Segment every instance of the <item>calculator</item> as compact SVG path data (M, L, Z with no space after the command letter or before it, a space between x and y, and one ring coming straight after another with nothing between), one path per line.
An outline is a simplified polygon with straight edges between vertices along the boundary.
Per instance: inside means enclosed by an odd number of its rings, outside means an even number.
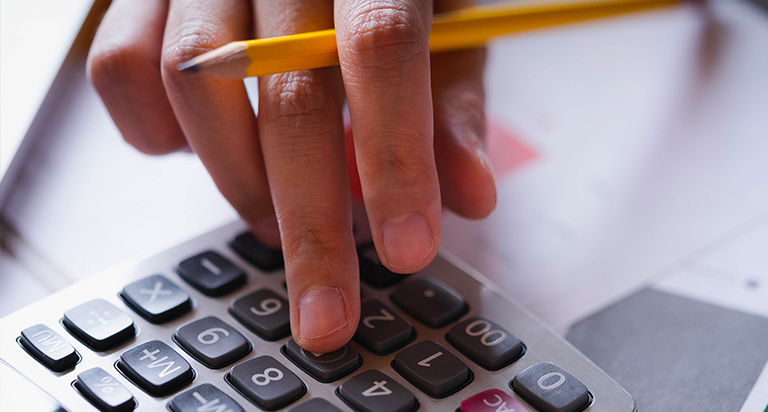
M0 359L70 411L121 411L224 412L287 410L297 412L353 411L409 412L414 411L511 412L634 412L635 401L618 383L482 275L443 249L426 269L410 275L393 274L381 265L371 242L358 243L362 300L360 324L352 341L335 352L322 354L305 351L291 339L282 253L260 244L239 220L135 264L121 266L64 289L0 320Z

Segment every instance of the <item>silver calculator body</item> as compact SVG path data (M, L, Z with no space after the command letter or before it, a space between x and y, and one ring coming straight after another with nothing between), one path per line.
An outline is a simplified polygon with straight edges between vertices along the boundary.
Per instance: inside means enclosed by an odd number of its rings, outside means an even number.
M362 301L377 300L413 325L414 335L388 355L376 355L354 339L347 346L359 354L359 364L339 378L323 383L286 355L287 336L271 341L252 331L230 312L233 302L256 290L267 289L287 299L284 271L262 272L231 249L229 243L246 229L242 222L235 222L135 264L117 267L62 290L0 320L0 359L23 377L47 393L69 411L97 411L93 399L79 389L78 376L96 367L109 374L90 388L102 395L110 395L119 385L127 390L134 402L121 410L154 411L173 410L171 403L182 394L193 395L199 405L188 410L225 412L229 411L194 391L203 384L211 384L245 410L312 410L309 401L318 397L339 410L386 410L387 405L358 405L343 397L341 391L352 389L355 377L372 370L383 375L416 398L411 410L426 411L558 411L563 410L540 404L513 381L535 365L550 364L568 373L550 372L532 379L539 388L557 392L563 382L574 378L588 389L588 401L575 409L591 412L634 412L635 404L631 395L588 359L483 276L445 250L425 269L387 287L373 287L362 281ZM121 356L144 343L157 340L165 343L190 365L193 372L193 379L165 395L151 394L121 368ZM210 368L181 347L174 336L179 328L206 316L214 316L241 333L249 342L250 350L243 356L224 367ZM95 351L72 333L63 320L65 312L91 299L104 299L132 319L135 331L130 337L107 349ZM304 386L304 391L286 404L267 407L254 401L231 382L232 372L236 366L264 356L270 357L296 376ZM398 289L421 279L436 280L458 294L466 306L460 316L444 326L430 327L395 303L392 298ZM192 302L188 311L168 321L154 324L141 316L119 295L127 284L159 273L189 295ZM244 271L247 279L244 284L222 296L211 297L201 293L180 277L176 270L179 263L204 251L214 251ZM437 396L427 393L420 384L396 365L396 356L426 341L442 349L416 363L416 369L438 366L443 352L469 369L469 378L452 390ZM473 318L489 320L468 326L466 338L484 339L483 344L493 344L506 334L513 335L522 343L522 354L493 371L482 366L445 337L461 322ZM74 348L79 358L74 366L62 371L53 371L43 364L20 343L21 331L38 324L46 325ZM373 394L370 398L386 398L388 389L379 379L357 395ZM279 375L273 371L259 382L268 384ZM210 341L224 335L214 333L202 338ZM377 319L369 319L369 326Z

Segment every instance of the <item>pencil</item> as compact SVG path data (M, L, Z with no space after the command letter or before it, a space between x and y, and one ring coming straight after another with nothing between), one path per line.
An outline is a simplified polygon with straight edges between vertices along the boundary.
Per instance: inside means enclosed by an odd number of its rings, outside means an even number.
M470 8L433 16L428 48L432 53L453 50L467 49L482 46L494 37L521 32L608 17L674 5L680 0L592 0L594 1L544 4L523 4L517 3ZM180 64L178 69L210 76L235 79L339 65L338 51L334 29L329 29L280 37L232 42Z

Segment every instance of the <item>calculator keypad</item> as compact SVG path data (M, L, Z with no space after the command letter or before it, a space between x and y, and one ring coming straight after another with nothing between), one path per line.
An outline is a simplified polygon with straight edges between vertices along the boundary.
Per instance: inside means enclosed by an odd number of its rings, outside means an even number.
M251 351L251 344L240 332L218 318L211 316L202 318L180 327L174 334L174 338L180 346L196 359L207 367L217 369L228 365L241 358Z
M530 404L542 412L576 412L582 410L590 401L589 392L584 384L567 372L549 362L540 362L530 366L516 375L510 384L514 391Z
M160 397L173 393L190 382L194 377L194 371L186 360L164 342L157 340L153 340L134 347L122 353L117 366L131 381L151 395Z
M56 332L47 326L42 324L37 324L22 330L19 340L22 346L37 360L53 371L58 372L64 371L73 368L79 360L79 355L72 345Z
M395 357L393 367L410 382L430 396L436 398L442 398L456 391L470 382L472 375L467 366L458 358L445 348L433 341L422 341L399 352Z
M337 380L353 371L359 367L362 361L361 356L353 349L348 344L333 352L322 354L317 354L303 350L291 337L284 347L284 354L299 367L319 381L326 383Z
M176 269L181 278L201 292L209 296L222 296L242 286L246 281L246 275L244 271L233 263L218 253L213 251L206 251L185 260L179 263Z
M188 294L164 276L156 274L126 285L120 295L129 306L141 316L153 323L160 323L172 320L191 310L191 300Z
M125 412L132 411L136 406L136 401L130 392L117 380L102 368L95 367L79 374L74 384L78 391L97 408L102 411L117 412Z
M126 341L135 335L135 328L133 320L124 312L112 304L102 299L93 299L77 306L65 312L62 322L72 334L95 351L105 351Z
M206 383L188 390L174 397L168 405L171 412L203 412L207 411L214 412L244 412L244 409L233 399L213 385Z
M391 299L404 311L429 327L438 328L445 326L457 319L467 311L467 305L462 296L452 288L440 281L430 278L421 278L401 286L391 295Z
M393 379L378 370L372 369L361 373L344 382L338 389L338 395L355 410L365 412L409 412L416 409L417 402L412 393Z
M235 300L228 311L245 326L265 340L272 341L284 338L290 334L290 316L288 303L286 299L274 292L268 289L261 289Z
M229 382L245 396L263 409L272 410L286 406L301 397L306 391L304 383L292 372L270 356L261 356L244 362L234 366L228 375Z
M354 338L360 344L373 353L379 355L385 355L401 347L414 338L415 332L410 322L378 300L368 300L361 303L361 311L360 322Z
M461 401L462 412L484 412L510 410L518 412L577 412L586 409L597 412L631 412L629 407L614 408L613 397L606 399L604 384L612 385L609 379L593 380L600 372L587 362L567 364L596 392L550 362L533 363L525 349L535 347L536 359L549 359L559 364L569 351L524 313L441 257L411 279L383 270L372 246L359 248L361 266L367 265L360 319L353 342L336 351L324 354L303 351L290 336L289 311L283 276L255 271L260 265L243 249L256 239L241 234L229 244L246 262L242 269L225 257L228 251L198 253L201 243L192 243L159 263L139 266L157 274L175 267L181 279L193 287L187 287L172 274L132 277L109 290L117 306L102 299L90 300L66 312L60 326L48 318L49 325L13 325L19 345L9 345L24 356L21 346L44 366L28 359L43 384L64 383L54 396L64 395L68 410L86 410L89 403L100 410L113 411L147 410L241 412L252 403L263 410L322 411L376 411L455 410ZM247 290L232 297L206 298L197 293L216 296L235 290L246 281L246 270L254 280ZM54 330L66 330L99 354L85 353L77 341L71 345ZM63 293L57 302L80 302L80 296ZM142 317L134 322L121 304L126 305ZM229 229L217 245L223 248L234 232ZM140 339L118 351L112 349L132 340ZM101 294L103 283L89 289ZM541 345L541 341L552 341L555 345ZM526 340L524 345L512 332ZM50 373L46 368L67 374ZM85 296L100 296L90 291Z
M497 370L520 357L523 353L524 347L521 341L492 321L479 317L471 317L456 324L446 335L446 339L463 354L484 368L490 370Z

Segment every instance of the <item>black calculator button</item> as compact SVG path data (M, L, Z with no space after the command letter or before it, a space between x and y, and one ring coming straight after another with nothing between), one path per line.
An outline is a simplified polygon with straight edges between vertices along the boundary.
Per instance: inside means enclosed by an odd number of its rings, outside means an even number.
M110 412L123 412L132 411L136 406L136 402L129 390L102 368L95 367L79 374L74 384L75 388L93 405L101 411Z
M289 412L342 412L342 411L324 399L320 398L314 398L295 407L289 410Z
M390 271L381 263L374 245L369 244L358 248L358 256L360 275L361 279L366 283L377 288L384 288L392 285L406 278L409 275L403 274L398 274Z
M463 354L482 367L489 370L497 370L517 359L522 355L524 347L521 341L495 323L481 317L471 317L455 325L446 335L446 339Z
M362 303L360 321L354 339L360 344L373 353L379 355L385 355L401 347L414 338L415 334L414 330L410 322L388 307L378 300L367 300Z
M228 244L238 255L261 270L267 272L276 270L282 268L284 265L283 255L281 250L272 248L263 244L250 232L243 232Z
M551 363L547 362L541 362L530 366L516 375L510 384L512 388L522 399L542 412L576 412L586 407L590 400L590 395L585 385L572 375Z
M65 340L62 336L47 326L42 324L37 324L23 330L19 338L19 343L37 360L53 371L58 372L64 371L72 368L76 365L80 358L77 352L72 345Z
M414 395L393 379L378 370L371 369L361 373L344 382L338 389L338 395L356 411L365 412L409 412L415 410L418 405Z
M230 364L250 352L251 346L247 339L238 331L218 318L209 316L179 327L174 335L176 342L191 355L207 367L217 369Z
M350 373L359 367L362 362L360 355L353 349L348 344L333 352L322 354L316 354L303 350L291 337L286 344L283 349L285 355L303 370L319 381L325 383L334 381Z
M194 376L194 371L187 361L182 358L178 353L162 341L155 340L144 343L130 349L121 354L118 367L131 381L151 395L156 396L164 396L176 391L193 380Z
M211 384L206 383L188 390L174 397L168 405L169 409L173 412L244 412L243 408L232 398Z
M126 303L140 315L152 323L160 323L172 320L191 310L191 300L188 294L162 275L156 274L142 279L125 286L120 295Z
M249 329L266 340L272 341L282 339L290 334L290 319L289 308L287 300L269 289L261 289L235 300L229 308L229 312L239 321Z
M423 341L407 348L397 354L393 362L393 367L410 382L430 396L436 398L441 398L453 393L469 383L472 378L471 372L463 362L445 348L433 341Z
M176 269L177 273L188 283L203 293L209 296L220 296L228 293L243 285L246 281L246 275L243 270L221 255L213 251L207 251L180 262Z
M263 409L272 410L284 407L300 398L307 391L304 383L292 372L270 356L261 356L244 362L234 366L228 375L228 381L246 397Z
M467 311L467 306L462 296L451 287L435 279L423 278L408 283L400 287L391 295L391 299L404 311L426 325L433 328L440 328L456 320Z
M72 334L88 346L97 351L104 351L120 344L133 337L136 331L133 320L124 312L112 304L102 299L95 299L77 306L64 313L62 323Z

